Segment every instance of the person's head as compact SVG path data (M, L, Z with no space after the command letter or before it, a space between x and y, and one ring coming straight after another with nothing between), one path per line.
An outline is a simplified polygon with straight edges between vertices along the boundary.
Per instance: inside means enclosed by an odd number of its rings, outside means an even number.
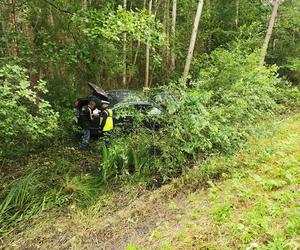
M89 107L93 109L94 109L96 105L95 101L91 100L90 100L88 104Z
M101 109L105 109L109 107L109 102L107 101L102 100L100 105Z

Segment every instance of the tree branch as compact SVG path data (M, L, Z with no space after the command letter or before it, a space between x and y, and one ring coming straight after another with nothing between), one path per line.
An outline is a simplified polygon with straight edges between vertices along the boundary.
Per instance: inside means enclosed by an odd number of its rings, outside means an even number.
M43 0L44 2L50 5L57 10L68 14L73 15L74 13L68 10L63 9L59 7L55 4L54 3L47 0Z

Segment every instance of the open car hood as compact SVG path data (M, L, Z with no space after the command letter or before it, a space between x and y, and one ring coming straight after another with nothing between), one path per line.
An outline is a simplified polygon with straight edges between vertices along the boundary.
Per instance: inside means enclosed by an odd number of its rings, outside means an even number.
M93 91L93 95L98 97L103 100L108 100L108 98L109 98L107 93L102 89L98 86L92 83L88 83L88 85L91 89Z

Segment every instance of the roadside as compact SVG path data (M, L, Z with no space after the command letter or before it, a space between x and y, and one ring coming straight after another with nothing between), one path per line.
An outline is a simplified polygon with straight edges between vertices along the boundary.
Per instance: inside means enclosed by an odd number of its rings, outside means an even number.
M267 125L267 130L262 132L263 136L251 138L246 147L233 157L214 157L207 162L195 167L191 172L156 191L146 191L144 187L125 187L120 191L111 195L102 196L96 204L83 210L71 204L64 214L54 218L50 213L42 218L38 218L35 226L29 228L12 236L4 242L3 247L10 249L125 249L206 249L269 248L280 249L299 249L300 221L300 191L300 115L294 115L289 118ZM209 181L215 174L219 176L213 181Z
M176 215L165 220L158 220L156 227L151 230L147 237L132 242L137 245L137 249L145 248L172 249L300 249L300 117L299 115L279 124L278 129L274 135L257 140L253 138L249 148L227 162L213 160L210 164L223 164L235 169L229 179L219 182L208 182L209 189L201 188L195 192L191 193L182 201L175 199L169 203L167 212ZM135 249L132 244L131 249Z

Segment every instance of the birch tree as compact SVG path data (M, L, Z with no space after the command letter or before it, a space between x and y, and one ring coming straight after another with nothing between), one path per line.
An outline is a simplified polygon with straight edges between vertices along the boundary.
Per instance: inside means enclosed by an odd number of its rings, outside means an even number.
M170 38L169 37L169 0L165 0L164 9L164 21L163 19L164 32L166 35L166 40L169 45ZM169 56L170 52L169 50L169 46L167 46L165 52L165 59L167 66L169 62Z
M123 37L123 79L122 83L123 81L123 86L126 86L126 81L127 67L126 62L127 56L126 52L127 48L126 44L127 42L127 36L126 32L124 32ZM127 8L127 0L124 0L123 5L125 11Z
M146 50L146 64L145 77L144 88L144 92L147 93L149 89L149 79L150 63L150 46L151 48L150 36L147 41ZM152 0L150 0L149 3L149 13L151 16L152 10Z
M83 6L86 10L87 9L89 4L88 0L83 0Z
M171 60L171 66L172 72L174 72L176 67L176 40L175 42L176 36L176 25L177 7L177 0L173 0L172 15L172 25L171 29L172 43Z
M48 16L49 24L52 26L54 26L54 20L52 6L49 6L49 18Z
M141 42L142 41L138 40L137 43L136 49L133 61L132 63L132 67L135 67L137 63L138 55L140 50ZM132 69L129 73L128 85L129 84L130 84L132 80L133 74L133 73ZM145 11L146 7L146 0L144 0L143 4L143 8Z
M272 14L270 20L269 25L264 41L261 51L261 54L260 65L263 66L267 52L268 47L270 39L272 35L273 30L277 15L280 3L281 3L281 0L275 0L275 2L273 8Z
M191 63L193 56L194 49L197 35L198 28L202 12L204 3L204 0L199 0L197 11L194 22L193 29L191 37L190 44L187 56L185 67L184 69L183 76L185 82L189 73Z
M236 15L235 22L237 28L239 24L239 12L240 4L240 0L236 0Z

